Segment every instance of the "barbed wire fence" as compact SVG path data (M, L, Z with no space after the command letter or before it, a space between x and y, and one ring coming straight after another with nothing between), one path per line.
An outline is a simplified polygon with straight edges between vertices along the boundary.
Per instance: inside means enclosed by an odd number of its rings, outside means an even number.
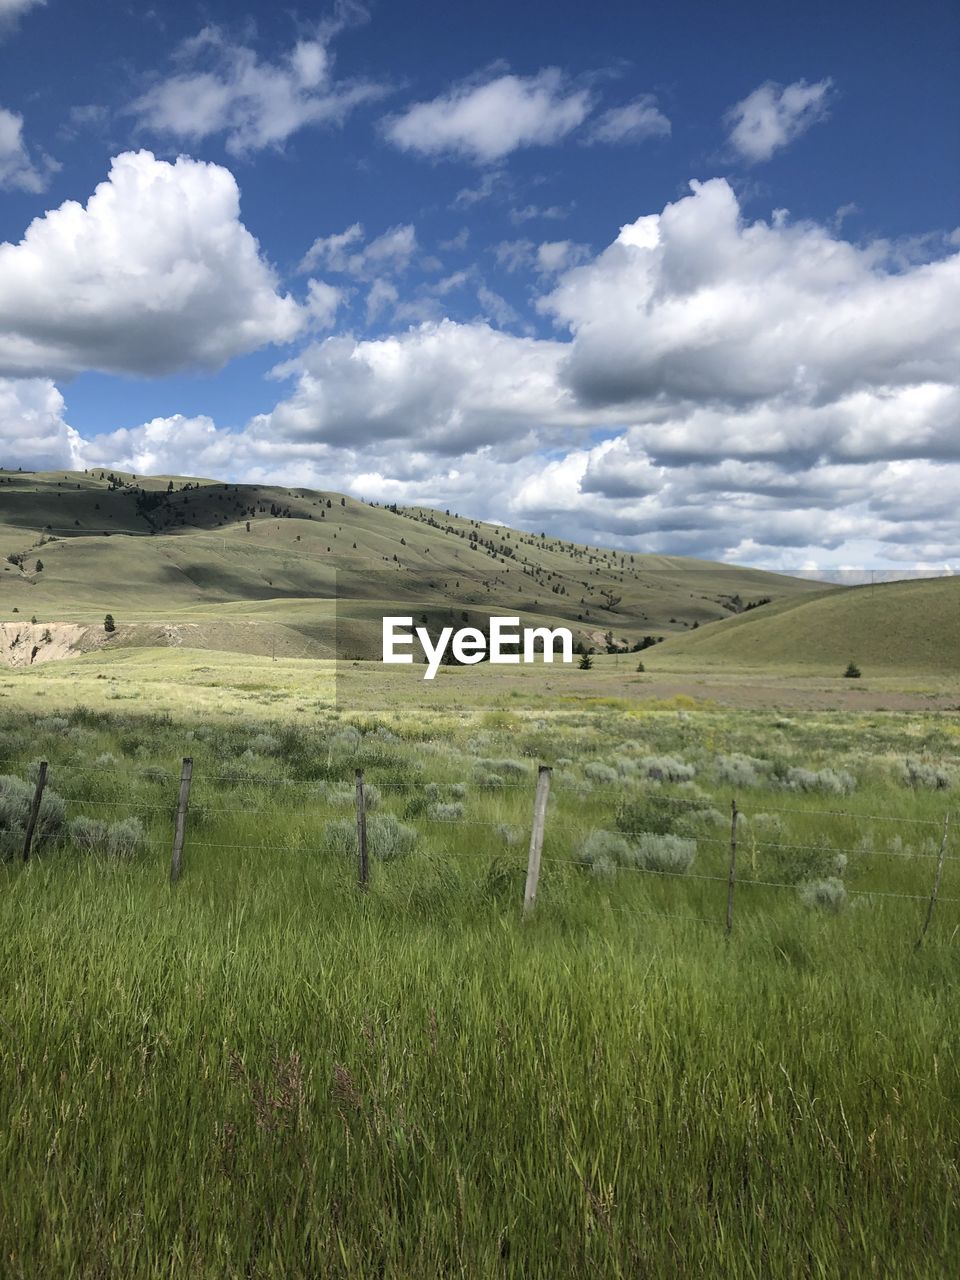
M192 757L183 757L179 773L150 765L138 775L145 781L170 785L171 797L165 804L133 801L125 794L106 800L93 800L75 789L58 792L64 803L89 809L172 815L173 828L169 842L148 841L149 848L170 850L170 883L175 886L183 874L185 853L218 850L294 853L288 842L187 839L194 776L217 787L242 786L281 789L292 796L305 791L307 800L332 780L269 776L231 767L195 775ZM925 828L935 845L925 850L882 849L751 838L752 850L934 861L931 889L918 893L870 889L844 889L849 897L869 899L892 899L927 904L914 947L919 950L931 926L938 903L960 903L960 896L941 894L945 863L960 860L960 854L950 853L951 815L949 808L941 819L889 814L867 814L845 809L763 804L763 813L798 818L843 818L856 824L877 823ZM645 918L674 919L722 929L728 937L733 933L738 892L750 889L797 891L797 881L741 875L737 855L742 851L741 824L747 817L736 796L731 799L729 837L697 834L696 842L727 851L727 874L619 863L616 871L656 878L663 883L676 881L724 884L725 911L717 917L612 906L608 909ZM542 869L588 866L583 859L550 853L544 858L551 794L578 794L576 787L555 787L552 766L539 765L533 789L529 780L499 780L496 789L531 794L530 832L522 906L523 918L534 915ZM369 786L380 792L409 793L429 787L422 780L378 779L370 784L363 769L354 769L352 783L356 821L356 875L361 892L370 886L371 860L367 827ZM51 767L47 760L34 761L36 780L25 828L21 862L30 862ZM58 763L52 768L74 780L116 776L121 787L131 782L130 768L110 765ZM203 817L274 817L277 810L255 805L203 803ZM434 826L503 830L505 823L419 812L419 819ZM674 795L645 794L644 798L656 804L694 810L702 809L702 801ZM591 795L605 792L622 798L626 790L619 784L591 784ZM618 835L638 839L652 833L620 827ZM489 857L488 853L460 849L457 857ZM0 769L23 766L23 761L0 761ZM566 826L566 836L589 834ZM448 859L426 857L428 861L449 865Z

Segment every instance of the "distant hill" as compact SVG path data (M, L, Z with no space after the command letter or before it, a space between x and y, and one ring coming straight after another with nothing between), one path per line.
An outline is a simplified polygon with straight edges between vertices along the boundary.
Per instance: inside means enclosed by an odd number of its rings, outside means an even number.
M931 673L960 672L960 576L880 583L790 598L760 609L702 627L692 634L670 638L656 649L656 666L665 669L772 669L841 675L850 660L862 669L863 676L908 671Z
M409 613L430 626L483 624L491 614L518 614L528 623L568 624L583 643L600 648L609 634L622 648L653 637L687 632L750 607L769 609L825 590L822 584L757 570L679 557L625 553L476 521L451 512L373 505L333 492L222 483L183 477L140 477L108 471L0 474L0 622L83 623L94 628L81 645L167 644L308 656L353 656L379 654L379 620L385 613ZM107 642L101 634L104 613L114 614L118 629Z

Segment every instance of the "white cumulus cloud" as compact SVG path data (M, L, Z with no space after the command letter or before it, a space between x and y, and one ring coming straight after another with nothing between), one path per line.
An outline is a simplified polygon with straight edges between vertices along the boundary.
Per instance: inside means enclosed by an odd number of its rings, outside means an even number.
M23 15L33 8L43 5L47 0L0 0L0 40L16 24Z
M536 263L538 271L544 275L557 274L568 270L589 257L589 247L569 240L543 242L538 246L536 254Z
M336 125L359 105L382 97L384 88L370 82L334 79L329 39L337 28L332 28L313 39L300 40L276 62L261 60L254 49L232 42L220 27L208 26L181 47L177 59L179 70L154 84L132 104L131 110L149 131L191 141L223 134L230 153L241 154L283 144L292 134L309 125Z
M311 278L308 282L308 293L306 308L310 315L314 327L321 329L328 329L334 326L337 313L345 298L344 291L324 281Z
M482 323L460 324L448 320L423 324L397 335L361 342L349 336L335 336L307 348L301 355L281 367L278 374L296 377L295 390L269 414L255 420L255 430L281 439L355 445L390 440L446 453L474 450L490 443L511 441L547 422L554 426L583 425L591 418L578 409L570 393L560 385L556 372L565 344L511 336Z
M783 214L770 221L744 222L734 192L723 179L692 184L694 193L624 228L615 242L592 262L568 272L539 306L574 335L564 375L581 401L629 406L636 413L665 402L737 408L786 396L796 403L828 403L859 389L957 381L960 352L960 253L898 271L888 268L889 245L855 246L819 225L789 222Z
M470 80L429 101L417 103L383 123L387 138L401 149L432 157L447 155L457 156L482 164L496 163L519 148L557 143L585 121L593 105L589 90L571 87L559 68L547 68L528 78L507 73L485 80Z
M288 342L304 326L304 311L289 297L278 294L275 273L262 257L256 240L239 219L239 192L233 176L223 167L182 157L171 165L144 151L116 156L109 173L84 206L71 200L31 222L21 243L0 245L0 374L62 376L88 369L150 375L188 368L215 368L264 344Z
M399 274L407 270L418 248L415 228L409 224L395 226L366 243L364 228L360 223L355 223L344 231L316 239L302 259L299 269L303 273L322 266L331 271L364 280L371 280L387 274Z
M175 414L168 417L159 417L133 428L122 428L98 435L83 444L84 467L112 466L141 475L178 473L178 468L186 458L190 460L192 474L224 476L233 462L231 442L237 440L230 432L219 429L208 415L187 416Z
M738 156L750 164L765 161L827 116L832 81L828 78L813 84L800 80L786 86L767 81L730 109L726 117L729 144Z
M11 467L21 466L34 469L75 468L85 465L82 461L85 444L77 432L64 419L65 408L62 394L50 379L14 379L0 378L0 466Z
M654 95L642 95L632 102L606 110L594 122L588 134L588 141L613 144L641 142L653 138L670 136L672 122L659 110Z
M35 193L45 190L53 173L59 169L59 165L49 157L44 155L37 159L32 158L23 138L23 116L0 107L0 188L17 189Z

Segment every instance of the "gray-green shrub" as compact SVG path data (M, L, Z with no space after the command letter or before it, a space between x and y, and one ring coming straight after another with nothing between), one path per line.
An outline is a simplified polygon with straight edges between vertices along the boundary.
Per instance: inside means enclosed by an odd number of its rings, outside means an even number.
M902 784L917 789L944 790L949 789L955 782L955 776L944 767L926 762L913 757L908 757L901 763L900 776Z
M357 852L357 833L355 821L347 819L335 819L325 824L321 837L321 846L324 852L336 856L346 856Z
M584 773L587 778L594 782L604 785L614 784L620 779L617 769L599 761L590 761L584 767Z
M697 845L695 840L669 834L643 833L633 845L632 860L636 866L652 871L682 874L690 870L696 858Z
M783 785L789 790L809 792L818 792L837 795L847 795L856 789L856 779L847 771L828 768L817 771L792 766L787 771Z
M576 860L583 867L593 869L599 864L607 864L614 867L632 861L632 850L629 841L621 834L600 829L594 829L587 836L578 850Z
M436 802L429 806L428 813L429 817L436 821L443 822L453 822L462 818L464 814L464 804L457 802Z
M735 754L719 756L716 764L715 775L718 783L736 788L747 788L759 786L765 781L766 765L764 761L744 754L734 753Z
M808 907L834 913L838 913L844 909L848 902L847 889L838 877L828 877L823 879L807 882L799 886L800 898Z
M645 756L639 762L639 768L648 779L656 781L675 782L689 781L695 777L696 771L693 766L671 756Z
M139 819L131 817L109 824L102 820L84 815L80 815L69 823L68 833L71 843L82 852L107 855L119 858L130 858L141 850L145 841L145 832Z
M35 786L13 775L1 775L0 780L0 857L11 857L21 852L35 792ZM61 837L65 824L65 805L63 799L54 790L46 789L43 794L34 835L34 848Z
M412 851L420 837L417 829L401 822L392 814L370 817L367 823L367 835L368 851L371 856L385 861L398 858ZM335 819L325 825L322 836L322 851L335 856L357 856L357 837L356 822L346 819Z
M388 813L371 819L368 825L368 837L370 853L375 857L385 861L395 859L412 852L418 842L419 834L417 829L401 822L392 814Z

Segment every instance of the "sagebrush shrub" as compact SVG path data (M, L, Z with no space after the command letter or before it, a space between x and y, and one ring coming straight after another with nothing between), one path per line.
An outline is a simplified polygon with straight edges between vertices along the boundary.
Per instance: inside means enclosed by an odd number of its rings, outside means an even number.
M947 790L954 784L955 778L946 768L908 756L902 763L900 769L900 779L903 785L916 789Z
M584 767L584 773L587 778L602 785L614 784L620 779L617 769L599 761L590 761Z
M81 814L69 823L69 837L72 844L81 851L87 853L101 852L106 847L108 824L104 821Z
M583 864L592 876L599 879L612 879L616 877L620 864L610 857L601 856L588 864Z
M845 886L839 878L830 877L819 880L810 881L800 885L799 889L801 898L808 907L835 913L842 911L848 903L848 894Z
M367 845L370 856L386 861L401 857L413 850L419 838L418 830L401 822L392 814L370 817L367 823ZM322 836L322 847L324 852L337 856L356 856L358 851L356 822L346 819L335 819L325 825Z
M337 807L351 805L356 806L356 784L331 784L326 790L325 794L329 803ZM375 783L364 782L364 804L366 812L371 812L377 809L382 803L382 793L380 789Z
M131 858L142 849L145 839L145 833L141 822L134 816L111 824L82 814L70 822L68 830L70 840L75 847L86 853L102 854L120 858Z
M356 822L346 819L335 819L325 824L321 838L321 844L324 852L337 856L346 856L357 852L357 839Z
M482 767L505 778L514 779L527 776L530 770L530 766L522 761L510 758L500 758L498 759L482 759L478 762Z
M593 869L600 863L614 868L631 860L632 850L629 841L621 834L600 829L594 829L587 836L577 852L576 861L585 868Z
M747 755L737 753L718 757L714 774L718 783L736 788L747 788L759 786L765 781L765 775L768 767L764 761Z
M130 817L109 825L107 837L107 851L109 855L119 858L130 858L140 851L144 843L145 835L141 822L136 817Z
M21 853L36 786L13 775L1 775L0 780L0 856L6 858ZM48 787L43 794L34 835L34 848L61 837L65 826L65 803L58 793Z
M370 852L373 856L385 861L401 857L413 851L420 837L417 829L401 822L392 814L385 814L374 818L368 823L368 840Z
M553 784L557 789L577 794L581 796L587 796L593 789L593 785L590 781L571 769L565 768L554 769L553 778Z
M329 744L331 751L346 754L356 753L360 748L362 736L359 730L351 725L346 725L335 735L331 739Z
M452 822L461 819L464 814L464 804L457 802L435 802L430 806L428 811L429 817L436 821L443 822Z
M12 756L17 755L27 746L27 740L23 735L13 731L0 732L0 758L7 759Z
M694 808L678 814L674 824L676 834L694 834L707 828L726 828L731 823L731 816L711 806L701 808Z
M634 844L632 852L632 861L638 866L646 870L682 874L688 872L695 861L697 849L696 841L671 834L643 833Z
M817 792L838 795L847 795L856 789L856 779L847 771L828 768L817 771L792 766L787 771L783 785L788 789L796 791Z
M692 780L696 773L695 767L671 756L645 756L639 762L639 767L643 774L650 780L670 782L680 782Z

